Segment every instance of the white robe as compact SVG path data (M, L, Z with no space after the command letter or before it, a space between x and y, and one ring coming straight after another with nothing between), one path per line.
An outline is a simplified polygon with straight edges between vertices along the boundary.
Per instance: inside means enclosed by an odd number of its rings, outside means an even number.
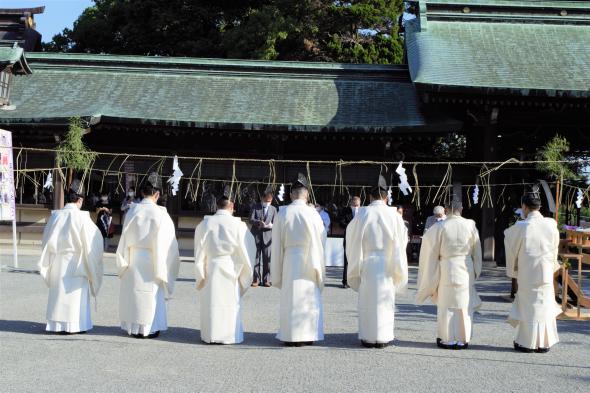
M530 212L526 220L518 222L505 231L506 268L508 277L517 278L518 288L508 321L512 326L517 328L514 342L529 349L548 348L559 342L556 323L556 316L560 314L561 310L555 299L553 283L553 274L559 267L557 260L559 241L559 234L556 221L551 218L545 218L538 212Z
M272 231L271 276L272 285L281 290L280 305L280 324L277 339L286 342L306 342L323 340L323 308L321 294L324 283L325 272L324 249L326 238L326 233L322 220L315 209L309 206L302 200L295 200L289 205L281 208L274 222Z
M437 306L437 335L444 343L460 342L467 343L471 340L473 320L473 314L481 305L481 301L475 289L475 280L480 276L482 268L482 257L481 244L475 222L457 215L449 215L446 220L438 222L426 231L423 237L420 253L418 283L417 303L421 305L429 296Z
M121 328L131 334L139 334L144 336L167 329L167 321L165 297L172 296L179 268L179 254L174 225L165 208L158 205L144 198L140 203L132 205L127 214L116 254L116 262L119 276L121 280L120 291L120 312Z
M347 227L346 236L346 252L348 263L347 281L350 287L359 293L358 302L359 339L372 343L388 343L394 339L395 292L406 287L408 280L408 270L406 252L407 240L407 229L400 214L393 208L388 206L382 201L374 201L367 207L362 208Z
M103 274L103 255L102 236L99 230L90 217L89 212L79 210L75 204L69 203L61 210L53 211L45 227L43 235L41 257L38 265L40 274L49 288L49 293L46 317L47 321L46 331L63 331L71 333L90 330L92 326L90 311L90 294L96 298L101 285Z
M197 227L195 233L195 268L196 284L200 297L201 331L201 340L208 343L234 344L243 342L243 331L241 311L241 297L251 285L253 276L252 263L256 254L256 246L254 237L249 231L247 226L238 217L233 217L229 211L220 209L215 215L206 217Z

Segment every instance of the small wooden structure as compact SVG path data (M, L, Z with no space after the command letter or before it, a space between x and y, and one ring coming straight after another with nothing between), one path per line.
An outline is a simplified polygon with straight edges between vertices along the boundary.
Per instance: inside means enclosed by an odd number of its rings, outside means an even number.
M582 283L583 279L582 272L582 268L584 264L590 264L590 254L584 252L590 250L590 232L583 232L568 230L566 233L566 238L560 242L559 258L562 262L561 280L562 288L562 313L558 319L590 320L590 314L586 313L582 313L582 308L590 309L590 299L584 295ZM576 260L578 264L578 271L577 284L569 275L569 271L566 261ZM569 290L576 295L575 309L568 309L567 304Z

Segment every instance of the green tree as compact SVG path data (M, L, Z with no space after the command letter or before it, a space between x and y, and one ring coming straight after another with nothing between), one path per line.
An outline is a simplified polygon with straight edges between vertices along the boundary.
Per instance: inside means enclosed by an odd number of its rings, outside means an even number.
M554 179L561 180L578 180L579 178L577 171L579 168L574 169L570 163L562 162L570 158L568 154L570 150L570 146L569 142L566 138L556 134L539 152L537 155L537 159L541 162L537 166L540 171L544 172Z
M45 46L45 50L100 53L177 56L216 57L367 63L399 63L402 59L402 44L397 32L397 18L402 8L402 0L353 0L349 1L319 0L206 0L199 1L180 0L95 0L95 5L85 10L75 23L72 30L66 29Z
M94 0L95 5L86 9L75 22L72 30L67 29L53 38L53 42L46 46L47 50L53 49L77 52L173 56L221 56L220 47L221 31L240 19L241 15L252 6L260 4L262 0L203 0L199 1L181 0Z
M85 133L85 128L84 121L78 117L74 117L70 119L68 130L58 147L56 155L57 163L59 167L63 166L67 168L67 187L71 184L74 172L79 171L85 172L91 167L96 157L96 153L92 152L83 142L83 137Z

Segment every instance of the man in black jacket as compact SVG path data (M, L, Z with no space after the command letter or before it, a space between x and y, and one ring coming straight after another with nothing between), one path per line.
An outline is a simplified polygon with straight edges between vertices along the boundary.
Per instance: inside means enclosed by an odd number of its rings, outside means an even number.
M275 207L271 205L274 195L269 189L263 195L261 202L255 205L252 210L250 219L251 227L251 231L255 238L257 250L254 270L254 274L252 286L257 288L260 284L266 287L271 287L270 278L270 263L271 255L272 227L277 211ZM261 270L261 261L262 263L262 273Z
M344 228L345 232L344 239L344 248L346 251L346 229L348 225L353 219L357 213L360 208L361 202L360 197L356 196L353 196L350 203L350 206L344 208L341 213L339 221L340 225ZM342 284L342 288L348 288L347 277L347 273L348 263L346 255L346 252L344 252L344 264Z

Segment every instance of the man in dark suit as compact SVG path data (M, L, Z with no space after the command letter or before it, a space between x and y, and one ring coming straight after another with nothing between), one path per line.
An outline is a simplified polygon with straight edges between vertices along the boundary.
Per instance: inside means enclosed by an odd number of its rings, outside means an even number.
M255 287L262 285L269 288L272 284L269 282L270 276L271 243L272 241L272 227L277 211L275 207L271 205L274 196L272 191L267 190L263 195L261 202L256 204L252 210L250 219L251 227L251 231L255 238L257 248L256 259L254 269L254 274L252 286ZM261 261L262 263L262 275L261 272Z
M339 223L343 227L345 231L344 238L344 248L346 251L346 229L348 225L353 219L358 211L360 207L361 203L360 197L354 196L351 200L350 205L344 208L341 213ZM348 288L347 279L347 273L348 263L346 255L346 252L344 252L344 264L342 284L342 288Z

